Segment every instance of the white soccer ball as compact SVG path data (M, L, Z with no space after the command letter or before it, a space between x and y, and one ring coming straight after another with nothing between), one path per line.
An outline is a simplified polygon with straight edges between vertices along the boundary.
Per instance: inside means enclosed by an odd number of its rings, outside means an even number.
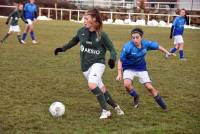
M53 117L59 117L63 115L64 115L65 111L65 107L63 103L59 102L54 102L50 105L49 110L49 111Z

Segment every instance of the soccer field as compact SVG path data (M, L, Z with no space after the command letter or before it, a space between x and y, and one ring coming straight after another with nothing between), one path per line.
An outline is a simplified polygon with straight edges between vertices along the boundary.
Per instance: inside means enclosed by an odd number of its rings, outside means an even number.
M147 55L147 59L150 76L152 77L153 84L159 91L165 100L169 108L169 112L163 112L154 101L147 90L136 80L134 84L140 96L140 105L139 109L135 109L132 105L132 99L125 91L123 87L123 82L117 82L115 79L117 75L117 69L112 70L107 66L103 78L106 85L113 97L125 112L125 116L117 116L116 112L111 108L112 115L111 119L103 120L99 120L100 112L99 105L94 95L88 91L87 84L80 70L79 53L79 45L55 57L53 52L55 48L62 46L65 42L72 38L76 31L83 25L66 21L38 21L35 26L36 32L36 37L39 43L36 45L32 44L29 36L28 36L26 45L19 44L15 35L10 36L5 44L0 46L0 134L101 134L130 134L137 133L160 134L170 134L174 133L197 134L200 132L200 115L199 117L200 106L200 30L196 30L186 29L184 34L185 46L185 54L188 61L180 61L177 52L177 56L170 59L165 59L163 53L156 51L152 51ZM129 38L130 30L135 26L104 25L104 30L108 33L116 48L118 53L118 58L122 46ZM161 45L168 49L172 47L173 41L169 39L170 28L146 27L142 27L145 33L143 38L156 41ZM65 104L66 108L65 116L59 118L54 118L49 114L48 109L50 104L55 101L60 101ZM0 38L8 31L8 27L5 23L6 19L0 19ZM24 28L24 24L20 23L22 31ZM107 53L107 61L109 57L109 53Z

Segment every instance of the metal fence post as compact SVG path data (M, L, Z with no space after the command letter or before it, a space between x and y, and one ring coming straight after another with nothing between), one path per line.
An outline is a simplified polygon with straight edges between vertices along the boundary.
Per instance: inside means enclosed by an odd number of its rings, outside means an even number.
M48 18L50 18L50 8L48 8Z
M61 8L60 12L61 10L61 20L63 20L63 10Z

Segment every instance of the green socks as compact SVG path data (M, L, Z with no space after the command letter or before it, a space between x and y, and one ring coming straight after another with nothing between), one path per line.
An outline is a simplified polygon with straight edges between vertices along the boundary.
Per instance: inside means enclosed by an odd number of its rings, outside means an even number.
M21 35L17 35L17 38L20 44L22 43L21 40Z
M3 42L8 38L10 34L7 33L3 38L2 40Z
M107 106L104 94L103 93L99 88L100 87L96 87L96 88L91 90L91 91L96 97L102 109L107 110L108 109Z
M106 101L106 102L114 108L118 106L117 105L113 99L112 98L108 91L107 90L104 94Z

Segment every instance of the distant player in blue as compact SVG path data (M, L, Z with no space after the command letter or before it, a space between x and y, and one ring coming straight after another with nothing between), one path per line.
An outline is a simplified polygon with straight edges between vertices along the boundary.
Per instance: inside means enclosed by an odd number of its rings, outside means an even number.
M22 36L22 38L21 42L24 44L26 44L25 40L28 32L30 32L31 40L32 38L32 43L35 44L37 43L35 39L34 26L35 25L33 25L37 18L37 6L33 3L35 3L35 0L30 0L30 2L25 4L24 7L24 17L28 23L26 26L25 31Z
M132 82L135 77L139 77L139 82L144 85L144 86L151 94L154 98L156 102L160 105L160 107L166 111L167 111L167 107L162 98L158 93L158 91L152 86L150 78L148 74L147 69L145 58L146 55L149 50L159 50L165 53L165 54L172 55L171 53L170 53L156 42L154 42L142 39L143 35L143 30L139 28L136 28L131 31L131 37L133 39L129 41L123 46L118 63L118 74L116 80L121 80L122 78L122 73L123 71L124 86L126 90L133 98L133 103L135 108L137 108L139 104L139 96L136 92L136 89L133 87Z
M184 29L184 25L189 23L188 20L188 18L187 18L185 9L181 9L179 13L179 17L178 15L174 20L171 28L170 39L173 37L174 39L174 45L175 45L170 51L171 53L175 53L177 49L178 51L179 49L179 54L180 60L185 60L184 55L183 49L184 47L183 35ZM168 55L165 56L168 57Z

